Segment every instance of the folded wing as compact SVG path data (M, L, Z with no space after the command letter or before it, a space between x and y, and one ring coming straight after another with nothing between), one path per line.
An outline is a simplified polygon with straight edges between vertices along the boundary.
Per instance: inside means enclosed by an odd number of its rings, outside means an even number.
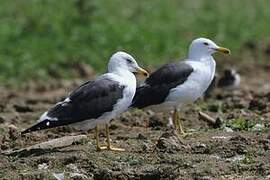
M123 91L125 87L120 85L119 82L114 81L106 76L103 76L96 80L87 82L82 85L70 94L70 96L63 101L58 103L47 112L43 114L37 124L22 132L22 134L38 130L50 128L75 123L82 121L91 119L95 119L103 115L104 113L112 111L114 109L114 105L118 102L119 99L123 98Z
M192 72L193 72L193 68L189 65L184 62L178 62L176 63L170 63L163 66L150 75L150 77L146 79L145 84L137 88L135 96L133 100L132 107L143 108L152 105L163 103L167 97L171 89L175 87L184 83Z

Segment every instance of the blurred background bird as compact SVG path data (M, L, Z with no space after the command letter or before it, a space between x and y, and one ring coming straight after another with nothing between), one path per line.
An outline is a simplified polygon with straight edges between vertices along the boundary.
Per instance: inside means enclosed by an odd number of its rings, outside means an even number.
M239 88L241 80L241 77L239 73L237 73L235 69L225 69L223 73L219 79L217 85L217 87L228 90L234 90Z

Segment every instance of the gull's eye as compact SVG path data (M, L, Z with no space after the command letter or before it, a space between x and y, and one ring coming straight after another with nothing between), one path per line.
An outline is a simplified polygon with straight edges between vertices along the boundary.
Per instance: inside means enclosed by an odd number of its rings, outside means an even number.
M134 62L130 59L126 59L127 63L131 64L132 63Z
M207 46L210 44L206 42L202 43Z

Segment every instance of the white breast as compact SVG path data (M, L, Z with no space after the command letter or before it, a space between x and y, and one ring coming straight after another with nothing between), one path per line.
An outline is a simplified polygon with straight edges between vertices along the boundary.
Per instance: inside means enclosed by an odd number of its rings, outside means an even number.
M117 102L114 106L112 111L111 112L107 112L100 116L99 118L86 120L78 123L73 124L73 128L74 127L81 130L86 130L94 128L96 125L101 124L107 123L112 119L119 115L128 109L128 108L131 104L136 91L136 80L135 76L131 73L126 71L125 75L119 75L110 73L106 74L110 78L115 81L119 82L120 86L125 86L125 88L123 92L123 97L117 101Z
M118 81L121 84L119 85L125 86L125 88L123 94L123 98L119 99L119 100L116 105L115 103L114 109L112 113L116 116L125 111L126 111L131 104L136 91L136 79L134 75L135 74L130 73L126 73L125 76L117 76L119 75L114 76L114 80Z
M175 88L171 89L169 95L166 99L167 103L172 104L175 106L181 106L182 104L186 104L194 102L196 100L203 95L204 92L206 91L214 77L215 69L215 61L213 60L209 61L209 60L204 62L198 61L186 61L186 63L192 66L194 70L185 82Z

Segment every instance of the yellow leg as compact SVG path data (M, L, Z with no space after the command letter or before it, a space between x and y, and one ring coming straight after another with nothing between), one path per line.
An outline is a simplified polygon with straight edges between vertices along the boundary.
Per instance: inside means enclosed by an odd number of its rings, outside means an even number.
M172 117L174 129L176 130L176 134L179 139L181 139L180 133L179 132L179 128L177 119L178 117L176 109L173 111Z
M98 124L95 129L96 142L97 150L98 151L104 150L108 148L106 146L102 146L101 148L99 138L99 133Z
M183 129L181 122L181 120L179 116L179 112L175 112L177 113L177 121L179 129L181 134L186 134Z
M106 129L107 143L107 148L108 150L117 151L122 151L120 152L125 151L125 149L112 147L111 144L110 139L109 126L110 125L106 124Z
M98 124L95 129L96 145L97 151L100 151L101 150L99 138L99 135Z
M173 121L175 122L173 122L176 129L179 134L180 136L180 134L184 137L188 135L189 134L185 133L181 124L181 121L179 115L179 111L178 113L177 109L175 109L173 115L173 119L174 119Z
M172 115L173 125L176 130L178 129L177 117L177 113L176 110L174 110Z
M96 131L95 130L96 141L97 151L105 150L108 149L106 150L119 151L126 151L123 149L119 148L115 148L111 146L110 138L109 127L107 123L106 126L106 136L107 146L102 146L102 147L100 146L99 135L99 130L97 125L95 129Z

